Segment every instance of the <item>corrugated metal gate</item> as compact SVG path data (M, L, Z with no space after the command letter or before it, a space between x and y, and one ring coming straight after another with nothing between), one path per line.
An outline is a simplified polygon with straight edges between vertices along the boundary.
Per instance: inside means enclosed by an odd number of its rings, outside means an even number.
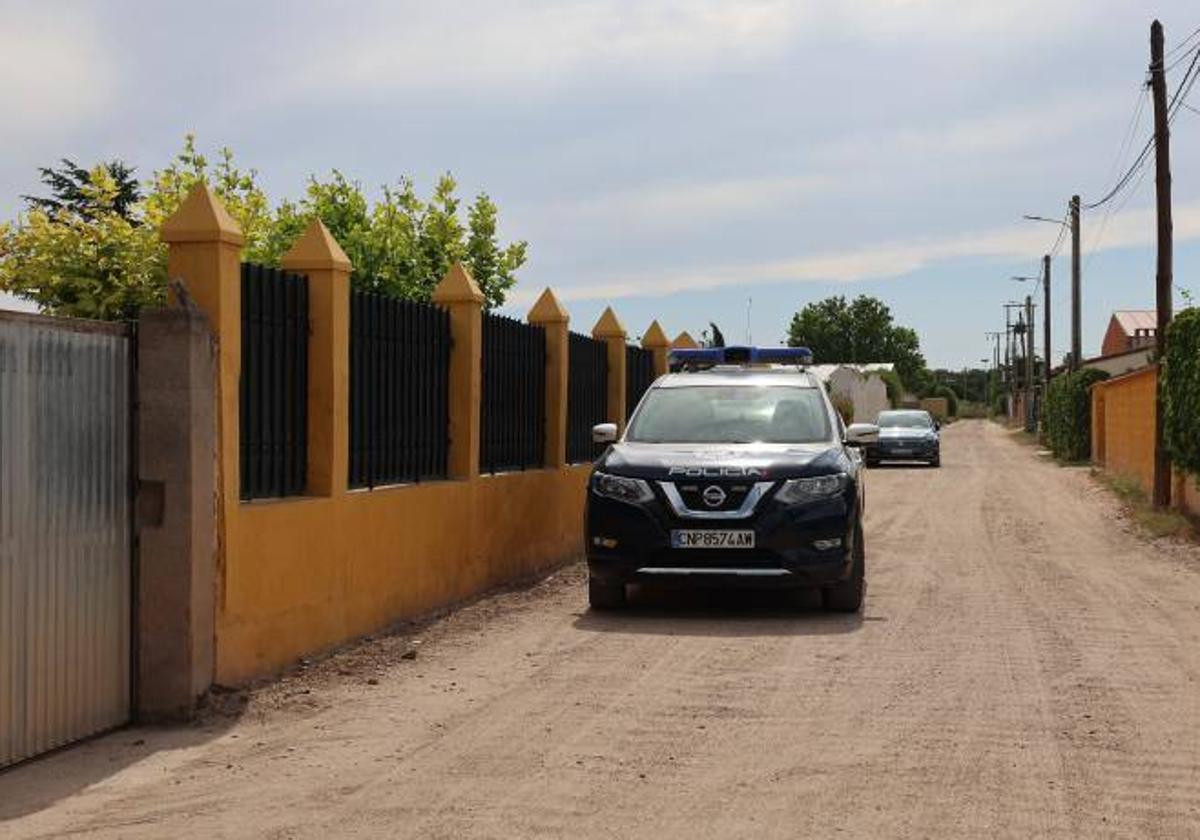
M131 339L125 327L0 312L0 767L126 722L130 707L132 528Z

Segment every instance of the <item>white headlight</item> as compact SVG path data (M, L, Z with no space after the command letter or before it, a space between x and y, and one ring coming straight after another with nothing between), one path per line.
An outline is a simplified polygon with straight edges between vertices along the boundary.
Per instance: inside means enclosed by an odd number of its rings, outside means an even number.
M613 475L596 471L592 477L591 486L593 491L596 495L633 504L648 502L653 499L653 493L648 484L644 480Z
M777 495L778 499L785 502L794 503L824 498L836 495L844 490L848 481L847 475L843 473L829 475L789 480L783 486Z

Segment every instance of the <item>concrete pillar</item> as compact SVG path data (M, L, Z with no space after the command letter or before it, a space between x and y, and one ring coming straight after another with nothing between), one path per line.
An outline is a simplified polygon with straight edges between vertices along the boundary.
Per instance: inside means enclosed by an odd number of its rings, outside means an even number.
M198 698L208 690L214 674L215 581L217 544L216 499L216 356L207 318L197 310L155 309L140 313L138 334L138 513L139 537L137 605L137 715L140 720L169 720L190 717Z
M452 342L449 383L449 430L448 477L456 479L471 479L479 476L482 382L482 309L484 296L465 267L457 262L448 271L433 293L432 302L447 308L450 314Z
M626 418L626 340L627 332L616 316L611 307L607 307L592 330L592 338L605 342L607 349L608 377L607 405L608 413L607 421L616 423L619 431L624 429Z
M344 252L320 220L314 220L282 259L282 268L308 276L309 289L308 417L307 494L319 496L333 496L346 492L348 482L350 342L350 280L351 264Z
M181 280L187 293L207 318L217 346L217 469L218 493L222 522L229 523L236 514L240 491L239 429L240 421L241 309L240 251L244 240L239 227L207 186L202 183L196 185L176 211L162 226L159 237L168 244L168 279Z
M527 319L530 324L542 326L545 330L546 350L545 394L545 415L546 419L544 464L546 468L557 469L566 465L569 374L569 315L548 287L542 294L528 314Z
M651 351L653 356L655 375L662 376L668 372L668 354L670 343L657 320L654 320L646 331L642 338L641 344L643 348Z
M685 331L678 334L675 339L671 342L670 347L673 349L697 349L699 345L690 335L688 332Z

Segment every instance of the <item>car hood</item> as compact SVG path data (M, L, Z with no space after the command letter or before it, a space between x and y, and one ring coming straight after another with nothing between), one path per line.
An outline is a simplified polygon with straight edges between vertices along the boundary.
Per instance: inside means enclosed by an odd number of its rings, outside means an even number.
M829 443L807 444L680 444L618 443L611 446L597 463L597 468L609 473L654 480L680 480L690 478L742 478L759 481L823 474L846 469L846 457L841 447Z

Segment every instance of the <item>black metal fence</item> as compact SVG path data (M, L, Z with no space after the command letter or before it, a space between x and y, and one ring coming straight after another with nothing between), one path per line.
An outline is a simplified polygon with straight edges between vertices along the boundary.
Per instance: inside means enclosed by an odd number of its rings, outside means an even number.
M244 262L241 267L242 358L240 388L240 498L245 499L299 495L305 491L307 462L307 395L309 330L307 277Z
M482 390L480 470L486 473L540 467L544 461L545 419L545 332L543 327L525 324L510 318L484 313L482 328Z
M626 349L626 420L630 417L644 393L656 378L655 373L653 354L651 350L629 345Z
M350 417L349 486L358 488L446 477L447 472L449 365L451 341L449 313L441 307L369 293L352 292L350 319Z
M592 443L591 428L607 419L607 387L608 373L607 350L605 342L572 332L569 336L567 448L566 454L568 463L580 463L592 460L596 454L596 446Z

